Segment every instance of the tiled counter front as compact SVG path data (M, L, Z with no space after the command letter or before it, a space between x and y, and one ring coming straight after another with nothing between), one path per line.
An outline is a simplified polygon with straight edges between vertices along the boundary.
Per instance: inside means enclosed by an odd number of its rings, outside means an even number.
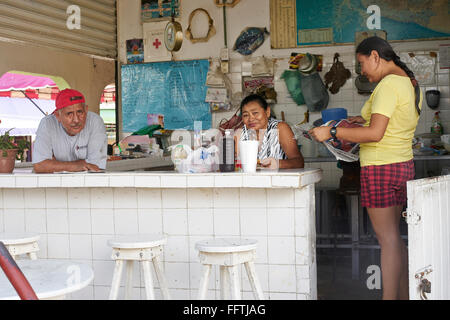
M314 206L314 184L320 180L322 172L316 169L296 170L251 174L209 174L185 175L170 173L127 173L44 175L24 174L0 175L0 232L38 232L41 236L38 258L55 259L68 259L85 262L92 265L95 277L91 286L71 295L71 299L108 299L114 266L107 240L118 234L155 233L165 234L168 238L163 260L171 294L174 299L196 299L201 272L201 266L194 246L196 241L212 237L246 237L258 240L256 267L267 299L317 299ZM145 299L143 276L135 263L133 299ZM207 299L219 299L219 277L216 269L211 276ZM243 267L241 273L244 300L254 298ZM162 297L156 289L157 298Z

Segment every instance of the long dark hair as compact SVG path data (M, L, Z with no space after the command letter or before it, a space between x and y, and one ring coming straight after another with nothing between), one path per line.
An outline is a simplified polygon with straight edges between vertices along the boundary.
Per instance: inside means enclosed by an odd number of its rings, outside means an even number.
M369 57L372 51L373 50L377 51L379 56L383 59L387 61L392 61L406 73L409 77L414 88L415 92L415 106L419 116L421 112L419 107L420 97L420 88L418 83L413 72L409 69L405 63L401 61L399 56L395 53L393 49L387 41L383 39L375 36L364 39L356 49L356 54L361 54Z

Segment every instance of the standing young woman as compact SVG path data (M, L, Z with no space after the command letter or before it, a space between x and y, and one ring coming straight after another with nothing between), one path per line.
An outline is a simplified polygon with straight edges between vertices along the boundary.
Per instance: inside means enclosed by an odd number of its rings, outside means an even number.
M381 262L383 293L383 299L409 299L408 278L408 262L406 246L400 236L399 225L402 210L406 202L406 182L414 178L414 168L412 146L412 141L419 117L422 104L422 94L413 74L399 58L387 41L377 37L371 37L362 41L356 49L357 59L361 65L362 74L366 76L370 82L379 82L370 97L361 110L361 116L349 118L350 122L364 124L358 128L338 128L320 127L312 129L310 133L317 141L324 141L334 136L340 139L360 143L361 183L361 206L366 207L381 248Z

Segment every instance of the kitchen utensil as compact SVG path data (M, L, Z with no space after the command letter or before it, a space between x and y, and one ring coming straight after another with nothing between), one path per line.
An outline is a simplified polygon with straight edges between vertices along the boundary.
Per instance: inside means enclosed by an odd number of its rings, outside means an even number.
M429 108L433 109L433 110L438 108L439 104L440 96L440 91L438 90L427 90L426 93L426 101Z

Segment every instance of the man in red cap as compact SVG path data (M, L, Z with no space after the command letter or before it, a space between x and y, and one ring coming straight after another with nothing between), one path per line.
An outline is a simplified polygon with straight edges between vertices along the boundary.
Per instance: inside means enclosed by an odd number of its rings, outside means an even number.
M76 90L70 89L66 89L59 92L55 102L56 108L52 114L45 117L40 122L33 147L32 160L35 173L47 173L67 171L71 172L88 171L99 171L106 168L107 150L107 139L106 130L102 118L95 113L89 112L83 94Z

